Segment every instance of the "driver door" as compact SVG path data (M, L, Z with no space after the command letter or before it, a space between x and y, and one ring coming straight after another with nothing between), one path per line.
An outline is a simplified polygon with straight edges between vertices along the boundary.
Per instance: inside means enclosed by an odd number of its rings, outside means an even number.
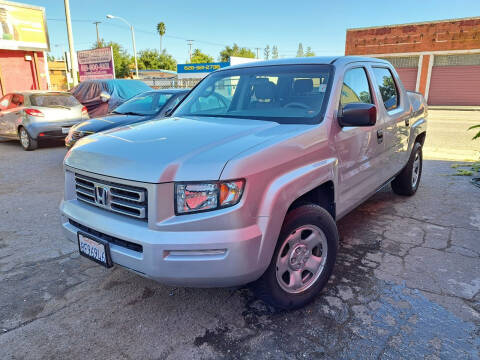
M383 124L377 113L377 120L375 126L350 126L342 127L336 122L337 128L335 138L335 144L337 149L338 165L339 198L337 211L339 215L345 214L363 201L381 186L382 181L378 173L382 165L382 155L385 145L381 136ZM377 102L370 77L366 67L360 66L348 67L344 75L340 98L339 109L340 114L345 105L352 103L362 103L375 104L378 110Z

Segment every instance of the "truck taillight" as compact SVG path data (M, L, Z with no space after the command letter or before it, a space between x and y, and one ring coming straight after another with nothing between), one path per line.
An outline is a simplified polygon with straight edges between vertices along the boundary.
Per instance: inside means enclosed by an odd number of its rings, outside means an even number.
M88 115L88 111L86 107L87 106L83 106L82 110L81 111L82 115Z
M24 110L28 115L38 117L44 117L44 115L40 110L34 109L28 109L28 108Z

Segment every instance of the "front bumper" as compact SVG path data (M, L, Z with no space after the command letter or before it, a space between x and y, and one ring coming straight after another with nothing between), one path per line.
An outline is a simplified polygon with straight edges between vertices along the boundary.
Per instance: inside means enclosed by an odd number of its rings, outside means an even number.
M259 226L255 224L230 230L213 231L160 231L149 228L148 223L116 214L82 203L76 199L61 202L63 231L69 240L77 243L77 234L79 230L96 234L100 233L117 240L109 241L112 262L134 271L144 276L166 284L199 287L217 287L242 285L258 279L269 265L259 261L259 254L262 244L262 234Z

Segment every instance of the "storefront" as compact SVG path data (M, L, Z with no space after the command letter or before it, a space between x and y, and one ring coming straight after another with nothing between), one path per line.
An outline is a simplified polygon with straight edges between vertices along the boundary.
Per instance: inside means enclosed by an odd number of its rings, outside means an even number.
M45 57L46 51L49 51L49 42L44 8L23 4L4 1L0 1L0 87L1 95L14 91L19 91L40 89L44 90L48 89L48 70Z
M395 67L407 90L422 92L430 105L480 105L480 17L429 22L355 29L347 30L345 55L359 55L383 58L391 62Z

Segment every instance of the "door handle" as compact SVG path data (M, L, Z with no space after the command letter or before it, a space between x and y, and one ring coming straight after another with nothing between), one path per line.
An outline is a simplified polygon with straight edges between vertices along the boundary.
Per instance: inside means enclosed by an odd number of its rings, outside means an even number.
M377 140L378 144L382 143L383 141L383 132L380 128L378 131L377 129Z

